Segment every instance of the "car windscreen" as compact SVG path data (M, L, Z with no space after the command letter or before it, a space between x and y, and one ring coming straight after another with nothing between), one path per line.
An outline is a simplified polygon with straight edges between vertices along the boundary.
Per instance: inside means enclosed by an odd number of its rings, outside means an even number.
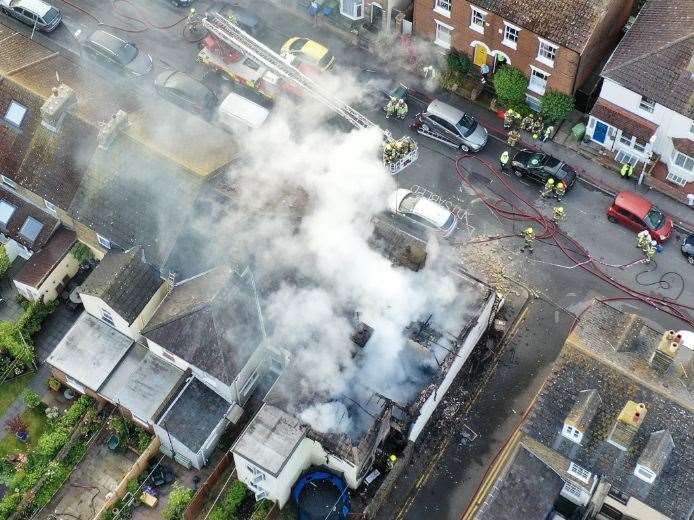
M290 51L300 51L303 47L306 44L307 40L303 38L300 38L291 43L289 47Z
M400 84L399 85L392 90L391 89L390 96L395 98L398 99L403 99L406 97L407 93L407 89L404 85Z
M449 217L446 221L442 228L442 229L447 230L453 225L455 218L453 214L451 213Z
M59 11L54 8L50 8L43 17L44 21L46 24L50 24L54 22L58 16L59 15Z
M133 44L125 43L120 46L117 52L117 57L120 63L124 65L130 63L135 59L138 54L138 49Z
M398 211L404 213L412 213L416 205L419 200L419 197L411 193L409 193L403 197L403 198L399 203L398 207Z
M328 53L327 53L318 61L319 66L324 67L325 67L329 64L332 59L332 55Z
M477 126L477 121L473 117L468 114L464 114L462 118L456 124L456 126L463 136L466 137L470 136L473 133Z
M664 215L661 210L654 206L650 210L647 214L644 219L647 225L651 229L656 229L660 228L664 221Z

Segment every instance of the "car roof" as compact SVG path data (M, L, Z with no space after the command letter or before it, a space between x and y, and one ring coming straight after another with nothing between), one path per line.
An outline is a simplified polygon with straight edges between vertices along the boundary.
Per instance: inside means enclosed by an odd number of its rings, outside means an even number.
M206 86L191 76L181 71L173 71L166 79L164 83L165 87L188 91L202 97L206 96L210 91Z
M453 124L457 124L464 115L464 112L439 100L433 100L427 108L427 113L431 115L437 116Z
M231 91L218 107L218 111L222 113L231 113L236 117L245 121L253 128L257 128L266 120L269 115L269 110L256 103L245 98L245 97Z
M308 39L300 51L318 62L324 55L328 53L328 48L321 44L312 40Z
M110 33L100 29L97 29L86 39L90 42L101 46L112 51L116 51L122 45L128 42Z
M21 7L27 9L41 17L45 16L52 7L51 5L41 0L19 0L16 2L10 4L14 7Z
M627 209L640 218L644 218L654 205L649 200L633 192L624 191L619 193L618 193L615 199L615 205Z
M413 209L413 213L428 219L440 227L444 225L449 218L451 214L449 210L437 203L425 197L420 197Z

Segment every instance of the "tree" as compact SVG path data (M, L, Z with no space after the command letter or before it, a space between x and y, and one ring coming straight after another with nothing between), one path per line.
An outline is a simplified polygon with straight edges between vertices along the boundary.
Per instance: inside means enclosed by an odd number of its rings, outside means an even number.
M9 258L4 244L0 244L0 275L4 274L10 266L12 262L11 262Z
M493 82L497 96L503 103L518 102L525 100L528 84L528 80L519 69L509 66L504 66L497 70L493 77Z
M447 65L448 69L456 74L460 78L468 73L471 67L471 62L467 54L461 53L454 49L451 49L447 55Z
M574 107L574 99L570 96L562 92L556 91L549 91L540 99L540 112L544 119L551 122L558 122L564 120L573 109Z
M71 252L72 256L78 261L80 265L84 265L90 261L94 258L93 254L90 248L84 244L79 242L72 248Z
M25 403L28 408L38 408L41 404L41 396L35 391L31 389L26 389L23 395L23 399Z
M166 520L182 520L184 512L192 500L195 494L194 490L186 487L176 481L173 485L166 508L162 512L162 517Z

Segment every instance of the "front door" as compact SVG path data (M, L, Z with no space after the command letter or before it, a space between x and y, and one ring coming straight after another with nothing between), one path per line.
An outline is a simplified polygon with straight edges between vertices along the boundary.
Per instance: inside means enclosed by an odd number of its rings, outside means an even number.
M480 67L486 64L487 58L487 51L486 47L480 44L475 45L474 58L474 64Z
M600 121L596 121L595 129L594 130L592 139L599 143L604 143L608 130L608 126L604 123Z

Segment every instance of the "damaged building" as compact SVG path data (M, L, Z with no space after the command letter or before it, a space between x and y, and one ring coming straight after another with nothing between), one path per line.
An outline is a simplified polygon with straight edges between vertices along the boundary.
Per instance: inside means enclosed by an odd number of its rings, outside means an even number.
M499 306L498 296L493 290L461 273L454 273L459 289L458 296L449 309L448 316L426 316L410 325L404 332L404 343L393 363L398 363L397 372L402 374L397 386L410 385L405 399L395 391L396 385L390 388L372 388L360 376L359 370L345 382L347 390L338 393L316 393L312 387L303 384L305 367L291 359L267 395L262 407L233 445L232 450L239 479L252 489L258 499L267 498L283 506L290 497L292 487L301 474L312 467L321 467L343 477L349 488L357 489L373 468L377 458L383 455L384 440L391 439L403 444L416 441L475 346L486 331ZM353 337L345 338L346 348L350 348L356 365L367 359L375 331L368 325L355 320ZM319 414L328 414L329 421L321 420Z

